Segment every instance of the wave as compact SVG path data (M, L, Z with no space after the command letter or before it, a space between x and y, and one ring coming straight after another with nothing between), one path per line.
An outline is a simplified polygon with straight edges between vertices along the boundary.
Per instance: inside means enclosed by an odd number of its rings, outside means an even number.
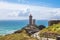
M14 33L14 32L18 30L0 30L0 35L5 35Z

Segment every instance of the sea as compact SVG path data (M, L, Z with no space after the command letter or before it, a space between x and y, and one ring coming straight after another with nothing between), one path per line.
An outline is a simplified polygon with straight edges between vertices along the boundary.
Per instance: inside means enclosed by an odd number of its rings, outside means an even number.
M29 24L29 21L27 20L0 20L0 35L4 35L13 33L18 30L22 30L21 29ZM48 21L46 20L36 20L36 25L39 25L37 26L42 25L43 25L47 27L48 25Z

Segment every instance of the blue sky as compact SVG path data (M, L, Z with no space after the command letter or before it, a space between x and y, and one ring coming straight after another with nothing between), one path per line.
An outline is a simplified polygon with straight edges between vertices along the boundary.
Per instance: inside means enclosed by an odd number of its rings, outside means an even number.
M60 7L60 0L0 0L1 1L3 1L13 3L23 4L32 5L44 6L53 7L58 7L56 8Z
M54 19L60 19L59 16L60 18L60 0L0 0L0 20L23 20L21 19L25 20L23 19L28 19L29 14L31 14L35 17L32 17L38 20L42 20L41 19L45 20Z

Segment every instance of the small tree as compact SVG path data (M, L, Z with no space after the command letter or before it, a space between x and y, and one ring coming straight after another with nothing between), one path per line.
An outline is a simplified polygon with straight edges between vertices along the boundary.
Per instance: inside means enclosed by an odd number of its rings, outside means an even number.
M38 29L39 28L41 30L45 28L47 28L43 25L39 25Z

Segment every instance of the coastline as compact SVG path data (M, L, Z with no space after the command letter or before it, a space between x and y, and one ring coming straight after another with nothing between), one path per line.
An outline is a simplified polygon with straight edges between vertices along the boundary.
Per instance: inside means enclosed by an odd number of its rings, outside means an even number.
M12 20L10 21L0 21L0 27L1 27L0 31L0 35L4 34L2 35L9 34L10 34L14 32L15 31L20 30L28 24L28 21L26 20L19 20L15 21L17 20L13 21ZM47 23L47 20L42 20L44 21L37 20L36 23L38 25L43 24L47 26L47 24L44 24ZM43 21L44 23L42 23Z

